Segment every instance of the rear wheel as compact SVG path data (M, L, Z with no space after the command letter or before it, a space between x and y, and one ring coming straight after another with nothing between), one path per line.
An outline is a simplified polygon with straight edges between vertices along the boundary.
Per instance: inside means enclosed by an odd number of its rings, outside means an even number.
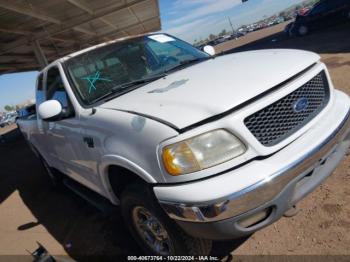
M304 36L308 34L309 32L309 31L308 27L304 25L300 25L298 28L298 32L299 36Z
M129 230L134 238L142 249L145 254L150 255L206 255L210 254L212 241L202 239L194 238L188 235L173 221L169 218L161 208L150 190L142 185L133 185L128 188L122 193L121 204L123 218Z

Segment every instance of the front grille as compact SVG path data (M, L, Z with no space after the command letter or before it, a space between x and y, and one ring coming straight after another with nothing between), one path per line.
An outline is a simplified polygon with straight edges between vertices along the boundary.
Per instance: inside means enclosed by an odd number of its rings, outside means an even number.
M283 98L270 105L248 117L244 121L245 125L256 138L265 146L273 146L290 136L303 127L324 109L329 100L329 84L325 72L323 71L299 88ZM296 110L301 108L296 105L302 104L301 107L302 110ZM308 105L304 108L306 103Z

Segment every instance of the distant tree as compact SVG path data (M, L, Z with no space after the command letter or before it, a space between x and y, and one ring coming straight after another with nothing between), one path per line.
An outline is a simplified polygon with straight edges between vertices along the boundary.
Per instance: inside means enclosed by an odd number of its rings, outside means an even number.
M216 37L214 34L210 34L209 36L209 40L213 40L217 38Z
M227 33L226 29L223 29L219 34L219 36L223 36L227 34Z
M14 106L6 105L5 105L4 109L9 112L14 110L16 108Z

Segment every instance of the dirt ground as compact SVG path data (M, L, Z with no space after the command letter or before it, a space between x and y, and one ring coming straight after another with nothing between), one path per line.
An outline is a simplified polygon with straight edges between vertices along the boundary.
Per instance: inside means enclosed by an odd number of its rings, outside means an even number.
M117 211L114 217L107 217L68 190L53 190L40 163L27 146L15 126L0 129L4 142L0 137L0 255L17 255L26 254L26 250L34 251L38 240L54 255L67 255L78 261L117 261L114 256L123 255L138 254L139 250L125 229ZM300 211L295 217L282 219L276 223L256 233L249 238L237 241L215 242L212 253L227 261L231 260L234 255L350 255L350 179L350 157L347 157L328 180L299 204ZM280 32L284 25L252 33L240 39L224 43L216 47L219 51L232 52L268 48L293 48L310 50L319 53L329 68L336 87L350 94L350 24L344 24L301 38L289 39ZM9 257L0 256L0 261L9 261Z

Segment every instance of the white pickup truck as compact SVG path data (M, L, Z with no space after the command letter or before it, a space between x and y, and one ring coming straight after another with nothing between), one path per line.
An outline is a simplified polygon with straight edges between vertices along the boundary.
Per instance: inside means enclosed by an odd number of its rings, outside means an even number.
M266 50L245 52L221 56L214 56L210 47L205 48L207 54L172 36L164 34L148 34L104 43L72 54L51 63L38 74L36 89L37 116L17 120L20 128L31 147L42 160L52 180L57 183L61 179L68 179L115 205L119 205L125 222L134 238L147 254L170 255L205 255L210 251L212 240L232 239L249 235L277 220L328 177L347 153L350 143L349 96L334 89L327 69L316 53L294 50Z

